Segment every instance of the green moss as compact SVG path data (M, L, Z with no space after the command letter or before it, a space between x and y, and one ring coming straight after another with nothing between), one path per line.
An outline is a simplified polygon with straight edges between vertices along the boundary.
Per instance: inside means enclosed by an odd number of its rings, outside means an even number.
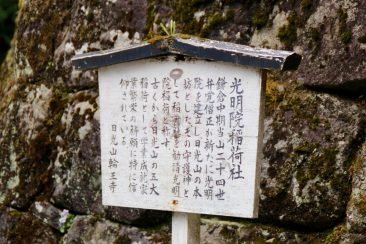
M226 23L228 21L233 21L235 16L235 13L233 9L228 9L225 14L225 19Z
M347 20L348 16L347 12L345 12L341 7L338 11L338 12L339 28L341 29L345 29L347 26Z
M153 32L153 25L155 17L155 1L153 0L154 1L149 0L151 1L147 1L146 14L146 23L145 27L143 31L147 38L150 38L155 35Z
M301 0L301 7L302 11L309 11L313 5L313 0Z
M319 117L315 116L307 118L308 125L310 129L314 130L318 128L320 123L321 123L321 121Z
M366 196L361 196L355 199L353 199L353 204L355 208L356 208L360 215L365 216L366 216Z
M319 31L315 28L310 28L309 32L311 40L314 42L318 42L317 43L321 40L321 36Z
M352 33L350 29L348 28L347 23L348 15L341 7L338 11L339 30L339 33L341 41L344 45L348 45L351 42L352 38Z
M285 25L279 28L277 35L277 36L281 42L285 45L286 48L292 48L293 44L297 39L297 28L298 18L296 13L295 12L291 12L289 16L287 20L288 20L288 24Z
M264 27L267 23L268 19L268 15L267 13L260 10L253 15L251 21L252 19L252 25L258 29L260 29Z
M339 225L327 236L325 240L325 244L328 244L341 243L341 240L344 235L347 234L347 227L344 225Z
M284 101L283 100L285 95L285 88L287 84L283 84L275 81L270 77L267 78L266 91L266 96L265 100L266 106L265 112L267 116L273 113L276 108L278 108L279 104ZM278 89L279 84L283 87L282 91Z
M172 37L167 36L157 35L155 36L154 36L146 41L149 42L147 43L154 44L160 41L169 39Z
M352 162L351 169L351 174L353 175L360 171L361 169L362 171L362 160L360 155L358 154Z
M342 33L341 34L341 39L342 43L346 45L350 43L352 39L352 32L350 31L346 31Z
M211 17L209 18L208 25L215 26L220 24L224 21L223 20L221 13L216 13Z
M224 20L221 14L222 13L216 13L208 19L206 24L203 27L200 32L199 36L202 37L207 37L210 31L216 27L224 22Z
M345 190L345 187L349 187L348 181L345 182L343 177L339 174L335 174L336 170L336 157L339 151L334 148L326 148L321 150L319 144L309 143L311 144L304 144L294 149L294 153L305 155L308 160L306 162L297 172L296 177L299 182L300 188L302 188L306 185L308 181L317 177L318 176L323 179L330 181L331 185L334 189L341 189ZM315 151L317 147L321 152Z
M94 15L92 11L90 11L86 16L86 18L88 22L92 22L94 19Z
M357 39L358 42L361 43L365 44L366 42L366 35L361 35L363 36L359 36Z
M200 25L194 17L194 13L198 10L198 5L202 3L202 1L198 0L182 0L178 1L172 1L172 6L173 12L172 19L178 23L179 25L181 33L188 34L192 34L190 35L197 34L199 31L201 26Z
M316 144L311 144L311 143L309 144L303 144L298 146L294 148L294 152L298 153L299 154L311 154L317 146Z
M331 139L331 134L327 133L324 135L324 140L329 142Z
M308 46L309 49L313 48L313 52L316 53L320 50L321 44L321 40L322 38L320 32L317 28L310 28L308 32L309 37L310 35L310 40Z
M291 111L295 113L296 117L305 117L304 112L302 106L302 100L298 97L294 97L286 101L283 101L279 106L281 110L287 111Z
M147 39L150 39L162 32L157 29L157 33L153 33L153 25L158 23L167 21L167 18L171 19L177 23L177 33L181 33L203 37L207 37L214 30L219 26L226 22L232 22L235 17L235 11L231 8L225 9L222 5L241 1L225 1L227 2L217 1L191 0L170 1L164 4L171 9L171 16L166 16L166 14L162 14L162 20L158 20L157 14L161 10L156 7L162 2L158 1L150 0L147 3L146 14L147 18L144 30ZM205 16L198 19L194 17L195 13L203 8L204 5L205 9Z

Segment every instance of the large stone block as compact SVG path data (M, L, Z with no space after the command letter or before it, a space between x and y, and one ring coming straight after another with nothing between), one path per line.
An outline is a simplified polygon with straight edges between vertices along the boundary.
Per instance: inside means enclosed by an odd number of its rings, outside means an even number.
M10 208L0 207L0 243L17 243L52 244L57 244L60 238L59 233L58 233L42 222L28 213L23 213L16 210Z
M366 94L366 61L364 57L366 56L366 26L363 24L366 20L366 6L363 0L350 1L340 0L336 1L319 1L314 13L308 18L304 27L298 31L299 35L298 41L295 45L295 50L302 52L304 58L298 72L298 79L302 79L305 84L313 87L334 89L344 93L347 92L358 94Z
M265 141L263 151L261 186L260 216L262 220L292 224L321 229L328 228L344 218L352 186L349 169L364 137L365 123L364 107L360 104L354 103L348 100L322 93L317 93L299 88L288 90L279 85L281 89L270 83L270 88L267 94L267 107L268 115L265 120Z

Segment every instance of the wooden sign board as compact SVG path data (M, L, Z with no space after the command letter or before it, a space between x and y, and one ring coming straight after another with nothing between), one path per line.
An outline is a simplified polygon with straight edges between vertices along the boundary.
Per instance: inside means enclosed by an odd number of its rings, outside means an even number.
M101 122L102 192L104 205L172 211L253 218L258 216L259 167L258 158L261 149L262 131L261 113L263 104L263 92L262 71L257 68L250 68L229 63L190 59L185 61L175 61L174 55L159 59L154 58L123 63L99 68L99 82Z

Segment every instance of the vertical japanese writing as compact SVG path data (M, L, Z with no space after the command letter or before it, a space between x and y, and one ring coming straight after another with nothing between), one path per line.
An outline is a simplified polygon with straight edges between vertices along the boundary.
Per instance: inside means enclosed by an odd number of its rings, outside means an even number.
M138 127L136 126L139 113L138 108L138 99L137 86L138 80L135 76L128 81L129 85L129 89L127 91L129 97L128 110L129 122L126 127L127 135L129 139L128 147L130 156L129 159L129 192L136 192L138 187L138 175L139 163L137 158L138 156L139 143L138 136Z
M117 180L116 173L118 170L119 161L117 160L118 154L117 156L118 148L117 150L118 145L117 136L117 125L113 124L111 126L111 135L110 148L109 155L108 166L110 170L109 181L109 185L108 187L113 194L116 190L117 186Z
M214 76L210 77L186 76L182 69L173 69L169 75L163 76L122 78L120 82L120 125L112 124L109 161L109 186L111 193L117 189L117 179L120 162L118 160L119 150L123 151L127 161L128 193L140 196L159 197L168 193L170 197L208 201L226 201L231 183L244 180L244 151L243 147L244 125L244 109L243 97L245 92L243 84L243 78L230 76ZM164 178L169 178L169 186L162 186L167 182ZM167 163L170 171L162 171L167 169Z
M159 147L164 143L159 142L159 136L158 120L157 113L162 110L157 102L161 100L159 89L161 81L157 79L151 80L145 77L133 77L129 79L122 79L120 83L122 97L121 110L122 120L123 124L120 128L121 136L121 143L123 150L127 151L128 169L128 192L141 195L152 195L159 196L159 191L158 163ZM164 92L165 99L169 96ZM151 112L155 115L151 117ZM168 134L165 138L168 139Z
M243 173L242 169L243 157L242 145L243 139L243 130L244 126L243 121L243 93L242 80L238 78L234 78L234 80L230 86L230 108L232 109L229 115L229 122L231 131L229 141L230 141L231 151L230 155L227 159L231 162L231 166L230 173L228 179L232 180L243 179Z
M213 184L215 187L215 191L214 195L216 199L220 200L224 200L225 194L226 180L225 173L227 169L225 150L226 143L224 135L228 134L227 133L227 116L224 112L226 105L227 96L226 91L226 77L219 77L216 82L216 94L217 92L216 100L216 104L214 108L216 110L215 119L216 128L215 133L216 137L216 151L215 160L216 164L214 169L216 173L216 177L214 180Z

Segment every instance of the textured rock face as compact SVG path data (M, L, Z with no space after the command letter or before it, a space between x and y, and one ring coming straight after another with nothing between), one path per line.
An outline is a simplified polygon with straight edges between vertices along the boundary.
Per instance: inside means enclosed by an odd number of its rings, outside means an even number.
M169 233L169 229L166 227L159 228L153 233L139 229L135 227L126 227L109 221L103 220L99 220L94 217L76 217L67 235L63 239L63 243L91 243L98 239L98 243L164 243L168 243L170 239Z
M53 230L48 226L36 218L27 213L22 213L10 208L0 208L0 243L36 243L38 244L45 243L49 244L58 243L60 235Z
M365 58L366 52L366 26L362 24L366 19L365 15L366 7L363 0L355 1L323 1L321 0L315 11L306 22L304 30L299 30L298 41L295 48L302 51L304 55L303 65L299 68L299 76L303 79L305 84L316 87L321 87L364 94L366 91L366 62Z
M361 143L355 138L363 138L365 127L365 115L361 105L323 93L317 93L301 89L292 90L280 86L282 90L277 90L279 85L269 83L269 87L273 87L267 91L267 101L269 106L274 105L273 101L277 100L278 105L265 120L265 142L263 150L264 156L262 163L261 199L260 215L265 219L274 219L286 223L291 223L303 225L309 228L323 228L333 225L344 216L351 188L351 178L349 174L349 169L353 162L357 147Z
M351 197L347 211L347 221L348 227L352 233L357 233L364 234L366 231L366 181L365 177L366 161L366 144L364 144L359 155L357 157L353 166L352 171L354 175L352 185L352 192Z
M0 144L1 142L0 153L0 167L1 171L0 178L3 183L0 187L0 202L16 208L25 208L31 204L31 199L41 191L44 186L48 181L47 169L50 165L48 156L51 154L46 119L49 115L49 108L52 96L52 90L44 85L30 85L26 87L20 84L16 84L8 91L8 95L12 100L3 104L2 116L0 124L1 131Z
M241 219L233 219L233 223L210 220L202 220L202 243L282 242L307 243L311 242L346 243L365 241L366 214L364 209L366 192L364 175L366 159L365 154L366 102L361 95L365 95L365 6L361 0L243 1L228 0L214 1L185 0L177 1L128 1L120 0L94 1L74 0L21 1L14 46L0 70L0 183L0 243L57 243L61 237L64 243L94 242L101 243L128 243L134 241L144 243L166 243L169 238L170 228L155 225L169 221L169 213L137 209L106 207L101 205L99 114L97 79L97 71L79 72L71 67L70 59L74 54L123 46L140 41L160 32L159 22L167 23L171 18L176 19L178 31L231 42L284 49L294 49L304 56L300 71L271 75L267 86L265 132L262 165L260 216L259 221L243 224ZM78 216L69 223L60 221L64 209ZM314 91L299 85L303 84L321 89ZM277 223L291 228L276 228ZM328 93L324 88L334 89L335 93ZM60 232L67 231L68 223L72 226L66 234ZM141 227L126 226L122 224L136 225Z
M89 213L93 212L98 213L102 211L100 190L100 162L99 123L94 118L98 116L96 100L97 96L95 92L89 92L85 91L74 94L69 94L71 102L67 104L66 108L63 113L60 120L64 130L58 135L57 142L57 147L58 153L54 165L53 178L54 176L54 189L52 197L56 204L64 207L78 213Z
M295 231L291 231L281 228L267 225L242 222L219 221L216 219L202 219L201 232L201 243L207 244L216 243L234 244L245 243L324 243L328 237L324 234L316 233L307 233L307 234Z

